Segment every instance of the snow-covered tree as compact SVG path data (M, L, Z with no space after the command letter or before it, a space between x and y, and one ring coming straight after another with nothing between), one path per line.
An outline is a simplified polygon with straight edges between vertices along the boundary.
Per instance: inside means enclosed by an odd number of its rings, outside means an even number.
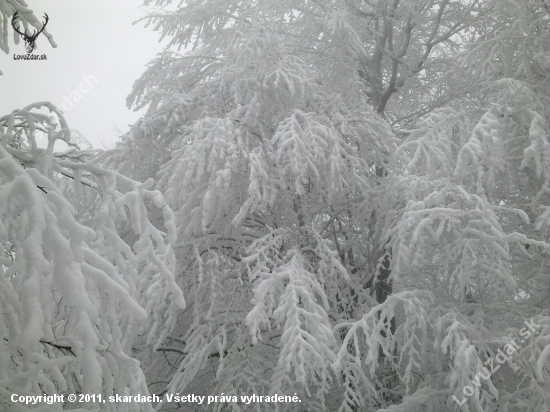
M414 1L280 2L188 2L172 11L155 10L146 19L172 42L137 82L127 102L150 109L123 140L120 170L142 179L158 173L159 187L176 213L178 281L192 301L172 332L152 349L158 353L147 372L154 391L234 394L298 392L301 405L278 405L279 409L431 411L508 407L517 410L545 410L546 394L548 314L541 302L547 299L548 247L547 221L548 113L546 107L548 9L544 2L509 2ZM542 335L521 341L522 371L505 378L513 363L485 380L484 363L517 334L532 316ZM240 410L261 405L216 405L212 408ZM173 51L176 46L190 49L183 56ZM463 388L472 392L462 406Z
M449 307L437 309L438 327L447 332L434 342L435 357L443 357L451 347L451 371L444 383L458 399L464 398L463 387L473 388L472 395L463 407L504 408L511 410L547 410L548 380L544 378L549 366L546 355L548 327L548 270L549 234L547 226L548 184L548 169L550 162L548 95L548 66L546 61L549 15L544 2L499 2L486 22L488 29L461 57L465 73L481 92L463 99L445 110L432 113L416 125L399 149L407 172L400 185L422 189L409 191L401 220L396 222L392 238L394 255L393 274L398 277L420 280ZM469 382L479 382L479 374L487 380L483 362L514 337L521 344L515 359L479 388ZM539 319L539 335L528 339L518 333L529 318ZM462 306L448 306L457 297Z
M63 406L73 409L98 409L97 398L88 403L47 404L43 402L34 405L11 402L11 395L89 394L107 396L117 394L147 394L148 390L139 362L132 357L133 336L147 325L148 312L162 313L162 308L140 305L150 289L168 290L168 310L173 310L172 304L184 308L185 302L170 269L171 250L163 233L147 219L146 199L151 199L164 213L170 239L175 233L173 215L159 192L151 190L152 180L140 183L102 166L102 155L79 149L71 141L71 133L61 113L49 101L30 105L0 118L0 402L2 410L21 411L37 408L44 411L61 410ZM88 207L88 212L96 211L88 226L81 224L74 208L63 193L69 179L77 201L79 196L93 196L95 207ZM117 216L129 216L137 241L132 249L117 232ZM151 410L151 405L106 403L101 410ZM39 132L48 135L47 148L37 148L36 136ZM70 144L70 149L62 152L54 151L58 141Z
M62 115L48 103L39 103L0 118L0 231L1 247L0 390L4 396L23 386L28 393L54 392L224 395L224 401L207 405L211 410L468 411L478 410L547 411L550 400L549 226L550 218L549 5L542 0L462 1L455 0L373 1L187 1L175 7L166 0L148 1L144 5L157 5L144 20L171 41L136 82L127 104L149 109L111 152L92 151L73 139ZM300 403L242 403L240 395L298 395ZM194 405L166 403L154 405L104 405L104 411L119 408L192 410ZM39 149L34 139L38 129L48 134L48 148ZM60 139L67 144L62 152L53 148Z
M154 382L170 380L169 393L224 393L228 395L280 393L299 393L304 408L324 410L336 377L330 367L335 359L336 343L332 324L348 317L354 298L360 306L370 299L368 294L359 294L361 278L350 278L338 252L327 238L335 236L352 244L357 236L353 233L362 223L350 220L366 203L365 195L376 176L373 167L395 145L389 128L367 105L351 109L335 95L328 92L315 81L314 74L302 60L287 53L278 36L260 28L251 28L225 45L223 55L216 57L212 75L186 89L184 85L179 93L168 91L166 100L146 118L154 119L166 110L170 117L165 117L159 140L169 135L172 157L159 172L159 186L176 215L178 234L177 258L182 270L180 281L192 301L176 327L177 332L152 349L158 351L150 372ZM194 57L192 53L184 58L170 57L173 70L202 71L202 67L185 63ZM127 137L129 146L143 138L143 119ZM178 371L173 374L166 362L178 364ZM334 220L341 214L347 215L340 225ZM217 367L210 371L214 359Z

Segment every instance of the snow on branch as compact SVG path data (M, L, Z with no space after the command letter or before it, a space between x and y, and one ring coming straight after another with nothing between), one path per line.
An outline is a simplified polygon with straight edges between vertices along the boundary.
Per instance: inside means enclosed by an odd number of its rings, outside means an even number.
M70 144L71 134L63 117L48 101L31 105L0 118L0 275L0 366L0 390L4 393L16 393L22 385L35 394L63 392L111 395L117 393L148 393L144 378L138 363L128 355L137 326L145 327L148 313L161 314L185 307L185 300L174 279L172 251L167 242L175 242L174 217L160 192L151 189L152 180L141 183L102 167L92 151L72 152L73 156L57 156L54 150L58 139ZM81 198L94 191L96 217L89 228L78 221L75 209L64 196L69 182ZM132 249L121 237L116 216L127 217L127 210L139 239ZM162 211L168 234L161 232L149 221L146 204L147 198ZM157 287L165 306L159 308L154 299L145 307L146 289ZM35 130L44 130L48 136L48 147L39 148L35 140ZM168 318L163 326L169 330L174 321ZM46 108L50 116L37 111ZM150 406L144 405L142 410L150 410ZM110 410L118 410L114 404Z

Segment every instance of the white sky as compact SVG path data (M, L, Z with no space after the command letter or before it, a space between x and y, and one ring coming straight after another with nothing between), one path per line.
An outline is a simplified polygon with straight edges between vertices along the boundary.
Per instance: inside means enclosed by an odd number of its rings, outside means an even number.
M45 12L50 18L47 29L59 47L53 49L43 34L38 37L34 54L47 54L47 61L14 60L13 54L26 54L23 39L15 46L11 26L9 34L9 56L0 51L0 70L4 73L0 78L0 116L34 102L47 100L58 106L63 102L65 96L71 100L71 93L77 91L84 77L92 76L98 80L97 85L91 80L93 86L69 111L63 110L70 128L79 130L96 148L103 148L102 141L109 146L119 139L114 126L124 132L128 130L128 124L134 123L143 112L133 112L126 107L126 97L131 91L132 84L145 71L145 66L163 48L158 42L159 35L148 28L144 29L144 23L131 24L146 13L140 8L141 0L26 0L29 6L41 21Z

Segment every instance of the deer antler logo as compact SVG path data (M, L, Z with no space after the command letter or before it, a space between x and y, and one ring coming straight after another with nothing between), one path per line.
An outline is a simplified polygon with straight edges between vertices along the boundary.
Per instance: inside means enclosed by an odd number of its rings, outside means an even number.
M42 27L38 32L36 29L32 35L27 35L25 29L25 32L21 32L16 25L16 19L18 15L17 11L12 18L12 26L17 33L20 34L25 42L26 48L27 53L32 53L36 48L35 42L37 38L42 32L46 26L49 20L48 14L45 14L45 21Z

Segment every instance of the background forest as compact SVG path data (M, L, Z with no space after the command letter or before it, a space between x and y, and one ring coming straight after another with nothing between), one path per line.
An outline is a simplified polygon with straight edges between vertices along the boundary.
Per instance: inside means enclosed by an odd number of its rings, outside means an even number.
M0 410L11 411L304 411L440 412L445 411L550 412L550 2L546 0L297 0L287 1L187 0L178 5L168 0L146 0L143 22L170 43L150 63L126 100L129 107L148 110L111 151L92 150L68 125L61 110L48 102L37 102L0 117ZM184 402L22 404L9 401L13 395L67 394L139 395L224 395L223 401L200 405ZM22 0L0 0L0 48L7 53L12 18L18 12L21 28L40 29L42 22ZM298 395L300 403L241 402L241 395ZM39 132L47 135L47 148L36 145ZM55 34L43 32L53 46Z

